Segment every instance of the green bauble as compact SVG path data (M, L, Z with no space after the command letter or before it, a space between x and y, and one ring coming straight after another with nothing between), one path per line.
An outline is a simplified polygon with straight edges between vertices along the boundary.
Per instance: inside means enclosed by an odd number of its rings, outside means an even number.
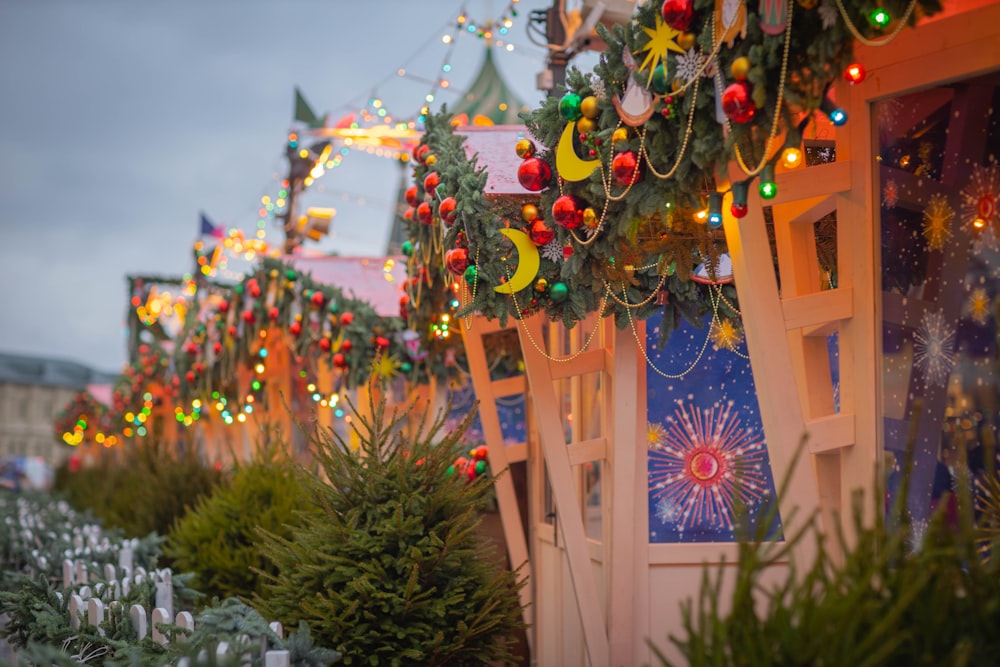
M654 68L650 82L649 87L654 94L663 95L670 91L671 83L668 77L667 69L665 65L661 64Z
M470 285L474 285L478 278L478 273L476 265L469 265L464 272L464 277L466 282Z
M562 282L554 282L549 289L549 296L554 302L559 303L564 302L568 295L568 288L566 284Z
M298 278L296 271L293 269L288 269L286 272L286 279L289 281L294 281Z
M413 255L414 245L412 241L407 240L403 242L401 246L401 250L403 255L409 257Z
M568 121L576 121L582 116L581 107L581 98L578 94L572 93L567 93L560 99L559 106L559 110L562 117Z
M403 372L407 373L411 372L413 367L411 363L409 362L403 361L405 362L402 362L400 367Z

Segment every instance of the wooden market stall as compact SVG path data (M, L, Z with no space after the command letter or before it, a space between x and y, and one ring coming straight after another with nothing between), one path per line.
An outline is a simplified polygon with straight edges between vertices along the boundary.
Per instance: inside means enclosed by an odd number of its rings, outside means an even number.
M896 447L887 436L897 401L904 405L896 421L908 421L919 402L932 407L920 427L935 442L954 392L944 381L956 361L945 354L944 379L931 388L936 363L916 321L927 312L951 308L948 318L957 318L968 244L996 245L1000 224L995 205L1000 189L995 163L996 129L987 112L997 100L997 75L1000 65L1000 3L952 3L941 16L858 47L854 58L868 70L864 80L836 85L836 99L851 122L812 134L812 146L827 149L826 160L776 174L777 194L767 200L750 187L743 217L731 213L733 190L726 190L721 223L739 297L739 308L774 480L791 479L787 494L777 499L783 519L819 512L825 525L850 511L852 491L876 492L878 479L889 474L882 453ZM652 543L648 500L650 469L647 436L647 352L642 322L617 328L611 318L589 317L567 330L539 310L505 324L519 333L526 371L523 378L490 379L483 341L502 328L492 317L469 316L463 331L494 470L525 460L529 479L527 498L518 497L509 481L498 480L498 496L512 564L522 563L531 584L524 589L535 664L633 665L650 663L649 639L668 651L667 634L681 630L680 601L698 594L704 563L735 562L738 546L734 541ZM955 223L942 242L961 244L959 266L930 252L933 282L915 282L907 294L888 289L884 230L897 201L886 202L879 137L888 122L879 104L936 86L948 88L947 105L932 91L924 109L896 109L898 133L920 132L921 122L943 109L960 118L945 132L944 168L908 171L909 153L893 174L911 209L928 206L926 189L948 196ZM461 128L467 150L489 174L483 192L488 199L520 203L538 197L518 184L512 146L528 132L523 127ZM526 444L504 445L490 410L495 398L522 389L527 382L532 407ZM895 398L886 337L901 322L909 327L909 397ZM836 219L835 265L825 264L817 247L817 222ZM933 215L923 214L923 237L938 252ZM805 455L793 471L791 462L804 437ZM796 559L810 560L808 543L793 554ZM969 153L982 172L961 166ZM994 388L997 372L986 371Z

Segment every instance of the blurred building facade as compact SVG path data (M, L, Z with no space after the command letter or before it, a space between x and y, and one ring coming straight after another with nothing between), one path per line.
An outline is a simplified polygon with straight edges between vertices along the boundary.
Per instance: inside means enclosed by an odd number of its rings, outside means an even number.
M40 457L53 466L57 466L69 456L71 448L58 441L54 433L54 420L79 391L93 385L112 385L115 375L98 371L78 363L55 359L5 353L0 353L0 457Z

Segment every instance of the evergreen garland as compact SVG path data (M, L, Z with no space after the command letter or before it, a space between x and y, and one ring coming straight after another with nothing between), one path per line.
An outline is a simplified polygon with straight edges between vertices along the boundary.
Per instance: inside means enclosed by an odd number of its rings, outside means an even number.
M293 361L314 377L320 364L333 369L341 386L348 389L366 382L380 361L387 360L390 373L405 369L403 346L397 335L403 327L400 318L380 316L368 302L350 297L337 287L321 283L280 260L265 257L254 272L247 274L239 284L227 289L216 288L195 313L191 313L173 356L173 368L182 397L206 399L214 391L240 400L247 387L236 387L237 370L266 362L260 351L283 343L292 353Z
M543 251L538 277L546 281L511 296L493 291L514 271L516 253L500 231L505 226L527 230L519 202L485 203L481 190L486 177L474 162L457 153L458 174L447 180L456 183L463 224L450 229L445 246L466 242L480 282L474 301L461 312L478 311L491 318L520 317L539 310L569 326L603 306L620 327L663 308L664 337L684 318L696 324L716 307L722 319L737 319L738 299L733 285L706 285L689 278L702 263L711 277L727 248L723 231L696 220L693 214L707 209L711 193L731 194L728 169L741 161L748 171L740 186L754 187L764 164L774 165L788 135L801 138L811 123L829 123L824 115L816 113L852 56L854 37L837 5L842 6L852 25L867 39L887 36L903 18L911 25L920 16L941 10L939 0L916 0L912 13L902 0L875 3L870 0L802 0L784 5L791 15L789 30L771 34L762 29L758 4L737 3L738 11L746 10L746 32L716 48L714 18L717 0L679 0L670 4L690 7L690 25L670 32L671 48L656 54L650 34L662 29L661 2L642 2L628 24L597 28L606 47L592 74L569 68L564 98L549 97L539 108L522 116L537 146L533 156L548 163L553 175L536 208L553 229L564 254ZM601 166L581 182L559 178L555 153L569 123L575 123L573 152L582 160L599 160ZM746 122L718 121L716 117L723 90L738 79L745 81L755 113ZM649 89L652 99L651 116L628 128L613 103L631 85ZM570 231L551 222L553 203L562 195L576 196L591 212L588 223ZM628 151L635 156L640 176L617 182L611 166L616 155ZM572 98L592 98L595 111L581 125L579 111L573 111ZM878 7L898 21L879 27L868 19ZM565 298L555 299L545 289L558 280L567 286ZM825 267L835 280L834 267Z

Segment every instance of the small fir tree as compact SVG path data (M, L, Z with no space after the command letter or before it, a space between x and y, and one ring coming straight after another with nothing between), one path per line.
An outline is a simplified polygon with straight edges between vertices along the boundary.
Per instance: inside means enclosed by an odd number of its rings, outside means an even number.
M264 551L277 567L278 575L265 575L266 585L254 602L264 615L290 625L307 621L318 644L342 651L344 664L399 665L472 665L511 660L509 641L522 624L516 572L498 569L477 529L493 481L483 477L470 482L447 471L461 452L461 437L474 416L472 412L455 432L443 434L444 417L441 413L427 429L426 420L411 441L402 436L403 417L387 421L383 404L371 405L371 419L356 415L352 425L361 444L355 452L332 430L319 433L313 440L322 474L307 481L307 491L323 512L302 514L303 522L290 539L268 534Z
M276 448L262 449L250 463L238 466L229 480L216 488L211 495L203 497L191 510L174 524L164 549L176 570L195 573L193 586L210 597L234 597L246 599L261 592L259 571L274 573L274 569L261 553L260 528L282 538L290 537L296 517L295 510L303 508L307 501L299 468Z

